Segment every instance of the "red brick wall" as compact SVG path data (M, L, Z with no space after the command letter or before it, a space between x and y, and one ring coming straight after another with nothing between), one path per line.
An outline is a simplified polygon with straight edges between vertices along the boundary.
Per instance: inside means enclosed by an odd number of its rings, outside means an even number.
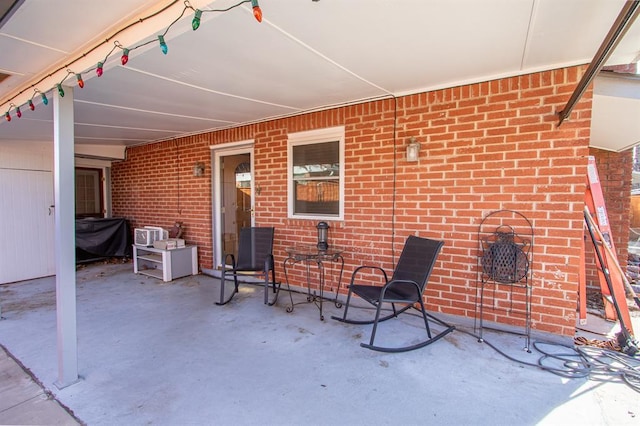
M473 318L475 314L479 222L490 212L501 209L518 210L532 221L535 229L532 321L535 330L567 335L574 334L579 261L578 245L582 236L584 189L590 125L591 91L587 92L572 114L571 119L558 128L556 113L563 107L579 79L582 68L569 68L367 103L297 116L127 150L127 160L112 167L113 214L130 218L134 225L156 224L169 227L175 219L185 222L185 239L199 245L199 264L206 268L212 268L210 145L253 139L255 143L255 185L262 188L256 196L256 225L276 227L275 261L280 266L285 257L284 247L296 241L315 242L315 221L287 218L286 154L288 133L345 125L345 220L330 222L330 243L347 247L345 272L347 280L356 265L374 263L391 270L406 237L411 234L443 239L446 243L430 281L426 299L430 310ZM414 135L422 145L419 163L405 162L406 143ZM207 163L205 178L193 177L191 168L196 161ZM487 319L511 324L510 314L487 312Z
M150 225L170 229L176 220L184 223L185 233L183 237L198 244L199 259L211 259L211 204L209 147L201 135L128 149L126 161L114 164L112 170L112 199L114 216L128 218L132 228ZM205 177L193 177L193 167L196 162L201 162L206 165Z

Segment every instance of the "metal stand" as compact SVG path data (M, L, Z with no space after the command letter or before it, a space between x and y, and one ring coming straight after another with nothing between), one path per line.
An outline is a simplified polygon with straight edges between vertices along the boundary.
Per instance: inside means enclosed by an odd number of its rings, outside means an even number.
M532 272L531 268L533 252L533 228L530 221L519 212L510 210L500 210L491 213L484 218L479 227L478 236L479 252L477 268L478 274L476 290L476 315L474 328L479 334L479 342L483 341L484 322L486 314L485 308L489 308L495 311L501 309L510 314L520 314L524 316L524 332L515 334L526 336L525 351L531 352L530 346L531 320L531 292ZM508 306L504 306L504 298L499 298L495 295L503 285L508 287ZM485 307L485 291L488 287L492 288L491 305ZM514 298L514 293L518 289L524 297Z

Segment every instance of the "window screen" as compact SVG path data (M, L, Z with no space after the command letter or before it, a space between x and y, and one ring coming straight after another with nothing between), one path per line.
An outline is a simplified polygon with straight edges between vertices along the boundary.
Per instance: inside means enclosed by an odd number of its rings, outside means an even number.
M296 146L292 147L292 161L294 214L325 215L338 216L340 209L340 141L331 141Z

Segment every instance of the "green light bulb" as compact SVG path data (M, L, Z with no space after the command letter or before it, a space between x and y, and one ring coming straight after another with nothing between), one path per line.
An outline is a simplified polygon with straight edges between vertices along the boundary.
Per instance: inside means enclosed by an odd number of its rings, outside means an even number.
M200 25L202 11L198 9L195 11L195 15L192 21L192 28L194 31L198 29Z
M168 51L168 49L167 45L164 40L164 37L161 35L159 35L158 38L162 52L162 53L166 55Z

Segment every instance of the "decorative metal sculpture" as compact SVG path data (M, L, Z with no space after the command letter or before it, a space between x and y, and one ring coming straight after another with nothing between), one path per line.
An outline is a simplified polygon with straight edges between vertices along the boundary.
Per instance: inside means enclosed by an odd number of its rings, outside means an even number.
M478 267L478 278L476 292L476 328L479 332L479 341L483 341L483 337L485 302L485 291L489 286L493 291L491 308L496 309L496 291L499 286L505 285L509 286L509 306L508 313L515 313L513 293L518 288L524 293L524 308L522 309L524 316L524 333L516 333L526 335L526 345L525 350L530 351L531 297L533 230L531 223L525 216L518 212L510 210L500 210L491 213L484 218L479 226L478 237L479 246Z
M490 279L500 283L511 284L519 282L526 277L529 267L529 263L527 253L530 247L530 241L526 240L516 241L517 236L513 229L508 225L501 225L490 238L486 238L482 241L483 249L482 263L483 271Z

